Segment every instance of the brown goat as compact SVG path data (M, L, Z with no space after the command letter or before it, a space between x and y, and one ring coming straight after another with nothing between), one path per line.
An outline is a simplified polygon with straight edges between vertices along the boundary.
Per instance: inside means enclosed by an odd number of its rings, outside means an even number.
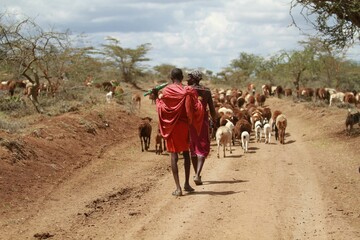
M165 140L162 136L159 129L158 128L158 132L155 138L155 153L160 155L164 152L162 151L166 151L166 145Z
M141 106L141 97L138 93L134 93L132 96L132 100L134 105L138 105L139 110Z
M348 114L345 122L346 128L347 131L350 132L355 124L358 123L360 127L360 113L359 111L355 113L351 113L351 109L348 109Z
M273 131L275 129L276 119L280 114L281 114L283 113L279 110L275 110L272 116L271 121L271 127ZM277 135L275 135L275 139L277 140Z
M235 126L234 129L234 135L236 139L241 139L241 136L242 132L246 131L250 134L252 130L252 126L250 122L247 120L243 118L237 121Z
M143 118L141 118L143 121L139 126L138 128L140 141L141 141L141 149L143 153L145 148L146 151L148 151L150 145L150 141L151 137L152 127L150 123L152 119L153 118L147 117Z
M279 140L281 144L285 144L285 132L287 125L287 119L285 115L284 114L280 114L276 119L276 123L275 128L276 126L275 134L278 133Z
M288 88L287 87L284 91L285 96L292 96L292 89Z

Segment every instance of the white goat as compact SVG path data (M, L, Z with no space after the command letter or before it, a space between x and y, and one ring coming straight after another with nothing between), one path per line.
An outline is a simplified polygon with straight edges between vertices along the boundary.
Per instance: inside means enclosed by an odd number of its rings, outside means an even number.
M344 101L345 93L341 92L337 92L330 95L329 107L330 105L331 107L334 100L336 101L336 100L340 101L343 105Z
M267 119L265 117L263 129L265 139L265 143L270 143L271 135L271 127Z
M244 153L247 153L248 151L248 144L250 140L250 136L249 132L245 131L244 130L241 134L241 137L242 147L244 151Z
M261 142L262 134L262 125L261 120L260 122L259 120L255 122L255 137L257 142Z
M217 129L216 134L216 141L218 150L217 155L218 159L220 157L219 153L220 149L220 145L224 146L223 147L223 154L224 158L226 156L225 151L226 145L228 145L230 149L230 155L232 152L231 144L232 140L232 132L234 128L234 124L229 120L227 118L227 122L225 126L221 126Z
M106 99L107 103L110 103L113 96L113 92L111 91L109 91L106 95Z

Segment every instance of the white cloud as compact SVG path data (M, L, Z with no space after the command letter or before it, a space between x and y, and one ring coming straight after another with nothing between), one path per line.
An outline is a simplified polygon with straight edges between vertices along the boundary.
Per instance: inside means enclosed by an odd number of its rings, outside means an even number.
M152 66L163 63L169 63L177 66L190 68L203 67L216 72L229 65L230 61L239 56L240 52L244 52L268 56L276 53L283 49L292 50L299 48L298 41L305 38L297 28L290 27L292 20L290 14L290 0L229 0L225 1L197 0L179 0L175 1L161 0L80 0L34 0L30 1L20 0L2 0L2 9L6 9L17 16L21 14L32 17L42 26L54 26L61 30L70 29L74 34L85 33L93 45L105 43L105 36L112 36L118 38L122 46L132 48L144 43L151 43L152 47L149 53ZM348 56L360 60L359 47L351 49Z

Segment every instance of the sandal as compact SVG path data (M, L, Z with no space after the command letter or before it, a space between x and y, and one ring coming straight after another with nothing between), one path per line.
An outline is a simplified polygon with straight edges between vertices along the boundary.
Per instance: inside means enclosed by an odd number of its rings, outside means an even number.
M184 190L187 192L192 192L196 190L193 188L189 185L190 186L184 186Z
M174 196L182 196L182 191L180 190L176 190L171 194Z
M194 178L193 178L196 185L202 185L203 183L201 179L201 176L198 177L198 179L195 175Z

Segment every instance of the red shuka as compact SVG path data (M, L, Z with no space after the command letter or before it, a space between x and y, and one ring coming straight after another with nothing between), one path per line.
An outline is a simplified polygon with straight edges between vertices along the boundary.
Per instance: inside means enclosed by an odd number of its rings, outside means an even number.
M189 125L191 124L196 130L198 134L200 133L204 115L204 110L202 105L198 98L197 92L190 87L185 87L181 84L171 84L163 89L163 96L159 99L156 102L159 119L159 128L162 135L167 140L167 148L169 152L180 152L189 150Z

